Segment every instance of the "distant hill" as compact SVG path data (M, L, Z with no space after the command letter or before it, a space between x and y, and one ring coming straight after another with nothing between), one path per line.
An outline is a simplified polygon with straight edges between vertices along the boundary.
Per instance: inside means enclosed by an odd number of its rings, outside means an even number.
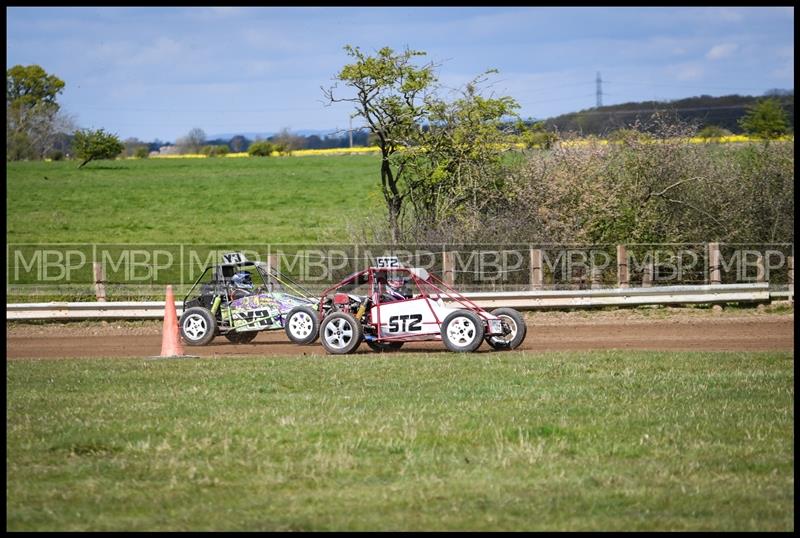
M588 109L562 115L544 120L548 131L557 130L562 133L575 132L585 135L605 136L613 131L630 126L638 120L646 124L656 110L674 113L681 121L697 124L699 129L712 124L737 134L742 132L737 121L746 113L747 107L766 97L778 97L789 117L791 128L794 129L794 90L772 90L763 96L750 96L732 95L717 97L704 95L671 101L654 101L634 102ZM296 149L318 149L350 146L350 138L347 133L329 129L325 130L299 130L290 132L296 139ZM271 140L279 134L274 132L238 132L213 134L207 137L207 143L226 144L235 136L242 136L246 139L244 150L256 139ZM353 131L352 144L356 146L368 145L369 139L367 129Z
M233 133L222 133L212 134L207 136L207 140L229 140L235 136L243 136L248 139L252 140L261 139L265 140L277 134L277 132L237 132ZM306 137L314 135L322 137L334 135L337 132L336 129L326 129L324 130L290 130L291 134Z
M592 108L562 115L544 120L548 130L556 129L560 132L576 132L586 135L590 134L603 136L615 130L629 126L637 120L645 122L657 111L664 111L673 113L684 122L698 124L699 128L709 125L722 127L734 133L742 133L737 121L746 113L747 107L766 97L775 97L780 100L789 117L792 131L794 127L794 91L776 90L765 96L750 96L732 95L717 97L704 95L671 101L656 101L632 102L616 105Z

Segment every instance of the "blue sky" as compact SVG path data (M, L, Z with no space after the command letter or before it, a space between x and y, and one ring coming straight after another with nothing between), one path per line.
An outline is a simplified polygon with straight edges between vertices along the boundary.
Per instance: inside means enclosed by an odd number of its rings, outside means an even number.
M80 8L8 7L7 12L7 66L38 64L67 83L59 102L82 128L103 128L124 138L172 141L199 126L206 134L347 129L351 110L345 103L325 107L320 86L330 86L338 70L349 60L342 47L348 43L370 52L387 45L399 51L406 47L427 52L426 60L439 63L438 76L444 86L456 89L488 68L498 69L489 89L497 95L511 95L522 105L521 116L540 119L596 106L596 73L602 74L603 105L633 101L677 99L697 95L760 95L772 88L794 89L794 8L690 7L681 8L405 7Z

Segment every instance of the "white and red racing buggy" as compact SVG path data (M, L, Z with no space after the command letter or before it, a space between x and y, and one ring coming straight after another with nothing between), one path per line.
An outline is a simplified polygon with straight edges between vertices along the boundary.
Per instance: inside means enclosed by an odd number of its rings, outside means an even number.
M526 327L522 314L511 308L501 308L488 312L468 299L423 268L402 267L394 257L377 258L377 265L353 274L324 291L316 307L300 306L287 313L285 330L290 340L299 344L311 344L319 336L323 347L331 354L351 353L364 341L375 351L392 351L400 349L405 342L441 340L448 349L455 352L473 352L485 341L493 348L499 350L516 349L526 337Z

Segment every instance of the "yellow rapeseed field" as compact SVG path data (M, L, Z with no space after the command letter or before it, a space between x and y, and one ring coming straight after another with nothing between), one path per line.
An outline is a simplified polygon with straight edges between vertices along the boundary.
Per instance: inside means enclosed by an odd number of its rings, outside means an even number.
M377 153L381 150L376 146L371 147L336 148L318 149L304 149L292 151L288 156L295 156L299 157L308 156L361 154ZM727 136L710 138L692 137L689 142L695 144L718 143L745 143L758 141L759 139L745 135L731 135ZM564 146L579 146L593 143L603 145L612 143L605 139L589 138L585 139L565 140L556 143ZM170 158L174 159L199 158L209 158L203 154L167 154L153 156L153 158ZM225 158L235 158L250 157L247 152L225 154ZM788 141L793 140L793 135L786 135L776 139L782 141ZM520 149L525 148L524 144L519 143L514 145ZM272 156L278 156L278 152L273 152Z

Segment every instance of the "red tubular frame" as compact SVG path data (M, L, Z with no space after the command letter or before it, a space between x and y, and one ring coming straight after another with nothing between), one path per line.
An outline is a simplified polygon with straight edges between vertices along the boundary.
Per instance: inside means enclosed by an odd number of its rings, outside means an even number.
M324 301L329 294L367 274L367 283L373 302L373 307L380 306L380 291L374 288L376 272L404 272L410 275L420 292L420 298L431 299L430 290L435 290L437 299L443 295L463 308L474 312L480 316L484 321L488 321L489 312L479 306L462 295L433 274L428 273L428 280L421 280L409 267L396 267L382 268L370 267L353 274L336 284L324 290L321 295L318 305L320 322L322 320ZM441 340L441 331L435 335L421 335L417 337L412 336L382 337L380 327L380 309L378 309L376 319L369 324L376 328L376 341L408 341ZM437 323L441 327L442 320L438 318L434 309L428 304Z

